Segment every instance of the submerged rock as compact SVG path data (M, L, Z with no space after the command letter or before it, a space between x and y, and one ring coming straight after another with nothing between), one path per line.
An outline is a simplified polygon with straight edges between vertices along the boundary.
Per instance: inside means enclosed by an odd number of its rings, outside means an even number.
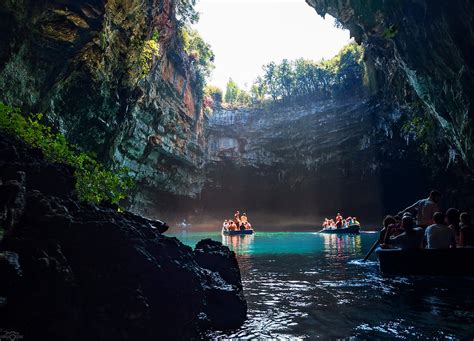
M120 214L112 205L95 205L78 202L73 195L59 197L28 186L28 171L18 174L25 164L18 163L17 175L22 174L21 182L2 173L3 184L0 192L1 212L13 210L15 217L0 246L0 274L2 281L0 292L4 304L0 304L0 329L18 331L28 339L69 340L144 340L197 338L209 328L237 327L245 320L247 308L240 280L240 274L234 253L219 243L203 243L194 251L177 240L161 234L168 228L165 223L151 220L128 213ZM48 167L40 156L22 155L35 152L13 139L0 135L0 140L15 146L22 159ZM12 183L26 190L4 191L4 187ZM213 247L201 247L208 244Z

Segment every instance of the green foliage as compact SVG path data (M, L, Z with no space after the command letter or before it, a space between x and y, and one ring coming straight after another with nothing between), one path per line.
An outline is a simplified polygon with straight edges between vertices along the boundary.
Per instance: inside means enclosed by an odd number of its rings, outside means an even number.
M223 100L223 91L218 87L211 85L207 85L204 90L204 94L211 97L215 105L221 105L221 104Z
M437 130L434 121L430 119L425 115L421 116L414 116L407 120L401 129L402 132L408 140L411 138L419 142L419 148L422 153L427 157L430 153L430 147L436 143L437 136L435 135Z
M151 68L151 64L153 57L158 56L160 51L160 47L157 39L144 40L139 57L139 64L141 72L141 78L142 78L149 74Z
M251 95L253 100L261 103L267 95L275 101L279 100L283 101L295 99L303 97L339 97L357 94L363 91L363 78L364 72L363 53L363 49L355 43L351 43L343 48L334 58L317 62L301 59L293 61L284 60L279 64L272 62L263 67L263 76L257 78L251 89Z
M226 85L225 100L228 103L234 103L237 101L238 95L238 94L240 90L236 82L234 81L230 78L227 83Z
M265 96L268 90L267 86L264 80L260 75L255 81L252 86L250 90L250 95L252 99L252 102L257 103L263 102L265 100Z
M72 166L75 170L76 184L76 189L80 199L89 202L98 203L104 201L108 201L113 203L117 203L126 197L126 192L133 187L133 182L126 169L121 169L116 172L109 171L101 164L87 154L76 151L74 147L70 145L62 134L53 133L49 127L40 123L42 118L42 114L23 116L19 109L7 106L0 102L0 131L16 137L22 140L29 145L42 150L47 160L51 162L62 163Z
M179 36L184 50L192 62L192 65L196 74L196 88L199 90L198 97L203 97L207 78L210 77L211 73L214 68L214 54L209 44L204 41L197 31L192 29L187 25L182 25L179 30Z
M183 26L196 23L199 19L199 13L195 10L196 0L176 0L176 10L178 22L179 26Z
M230 78L226 85L225 102L229 104L236 105L244 106L250 104L251 102L251 96L244 90L239 88L236 82L234 81Z

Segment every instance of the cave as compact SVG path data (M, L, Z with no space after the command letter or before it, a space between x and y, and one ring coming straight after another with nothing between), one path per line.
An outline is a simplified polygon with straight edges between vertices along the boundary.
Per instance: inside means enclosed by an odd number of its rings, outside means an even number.
M443 194L440 209L456 208L460 212L472 213L474 198L472 107L474 82L474 6L470 0L373 0L305 0L308 12L315 16L334 18L337 27L348 31L353 41L332 59L300 62L314 72L327 72L314 87L301 90L296 75L290 85L271 86L241 92L241 100L214 97L206 85L215 55L193 26L197 20L196 0L23 0L4 0L0 8L0 277L0 337L61 340L206 339L250 337L342 338L437 337L472 338L472 315L455 316L453 325L441 321L441 334L426 325L424 317L467 310L474 303L472 294L456 286L470 288L469 280L432 280L444 290L436 291L424 278L385 278L371 265L361 265L381 241L371 232L380 230L383 216L397 213L435 189ZM334 216L338 212L359 217L368 234L345 238L315 235L324 217ZM248 213L263 234L235 240L220 234L222 220L237 209ZM333 331L321 317L322 307L339 307L327 310L333 321L342 316L352 317ZM182 220L193 225L196 236L179 229ZM307 39L321 32L302 32L294 40ZM422 310L422 317L405 327L411 315ZM383 305L392 297L397 309ZM431 301L413 287L436 297ZM276 290L275 298L269 298L267 289ZM274 267L280 261L285 269Z

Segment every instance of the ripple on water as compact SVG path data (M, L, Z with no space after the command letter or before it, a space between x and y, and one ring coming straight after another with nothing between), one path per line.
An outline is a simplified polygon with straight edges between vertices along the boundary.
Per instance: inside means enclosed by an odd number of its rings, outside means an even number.
M473 279L460 278L452 279L428 277L415 277L382 276L375 261L361 262L363 258L377 238L378 234L363 234L357 237L322 236L309 233L259 233L252 239L237 239L239 248L235 248L241 270L244 289L249 308L248 319L242 327L233 331L219 331L209 334L212 339L283 339L379 339L474 339L474 308ZM198 238L188 234L188 245L193 245L200 239L207 237L201 234ZM222 240L221 234L216 234L218 240Z

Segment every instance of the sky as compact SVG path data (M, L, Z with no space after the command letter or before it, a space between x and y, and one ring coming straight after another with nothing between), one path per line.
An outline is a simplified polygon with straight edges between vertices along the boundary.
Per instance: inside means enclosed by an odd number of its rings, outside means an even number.
M279 62L285 58L292 60L301 58L316 60L332 58L345 45L350 42L349 32L335 27L333 18L327 15L325 20L317 14L304 0L199 0L196 7L201 16L199 22L194 26L206 42L210 44L215 54L215 69L208 83L224 89L227 82L230 77L242 87L248 90L257 76L262 74L262 66L272 61Z

